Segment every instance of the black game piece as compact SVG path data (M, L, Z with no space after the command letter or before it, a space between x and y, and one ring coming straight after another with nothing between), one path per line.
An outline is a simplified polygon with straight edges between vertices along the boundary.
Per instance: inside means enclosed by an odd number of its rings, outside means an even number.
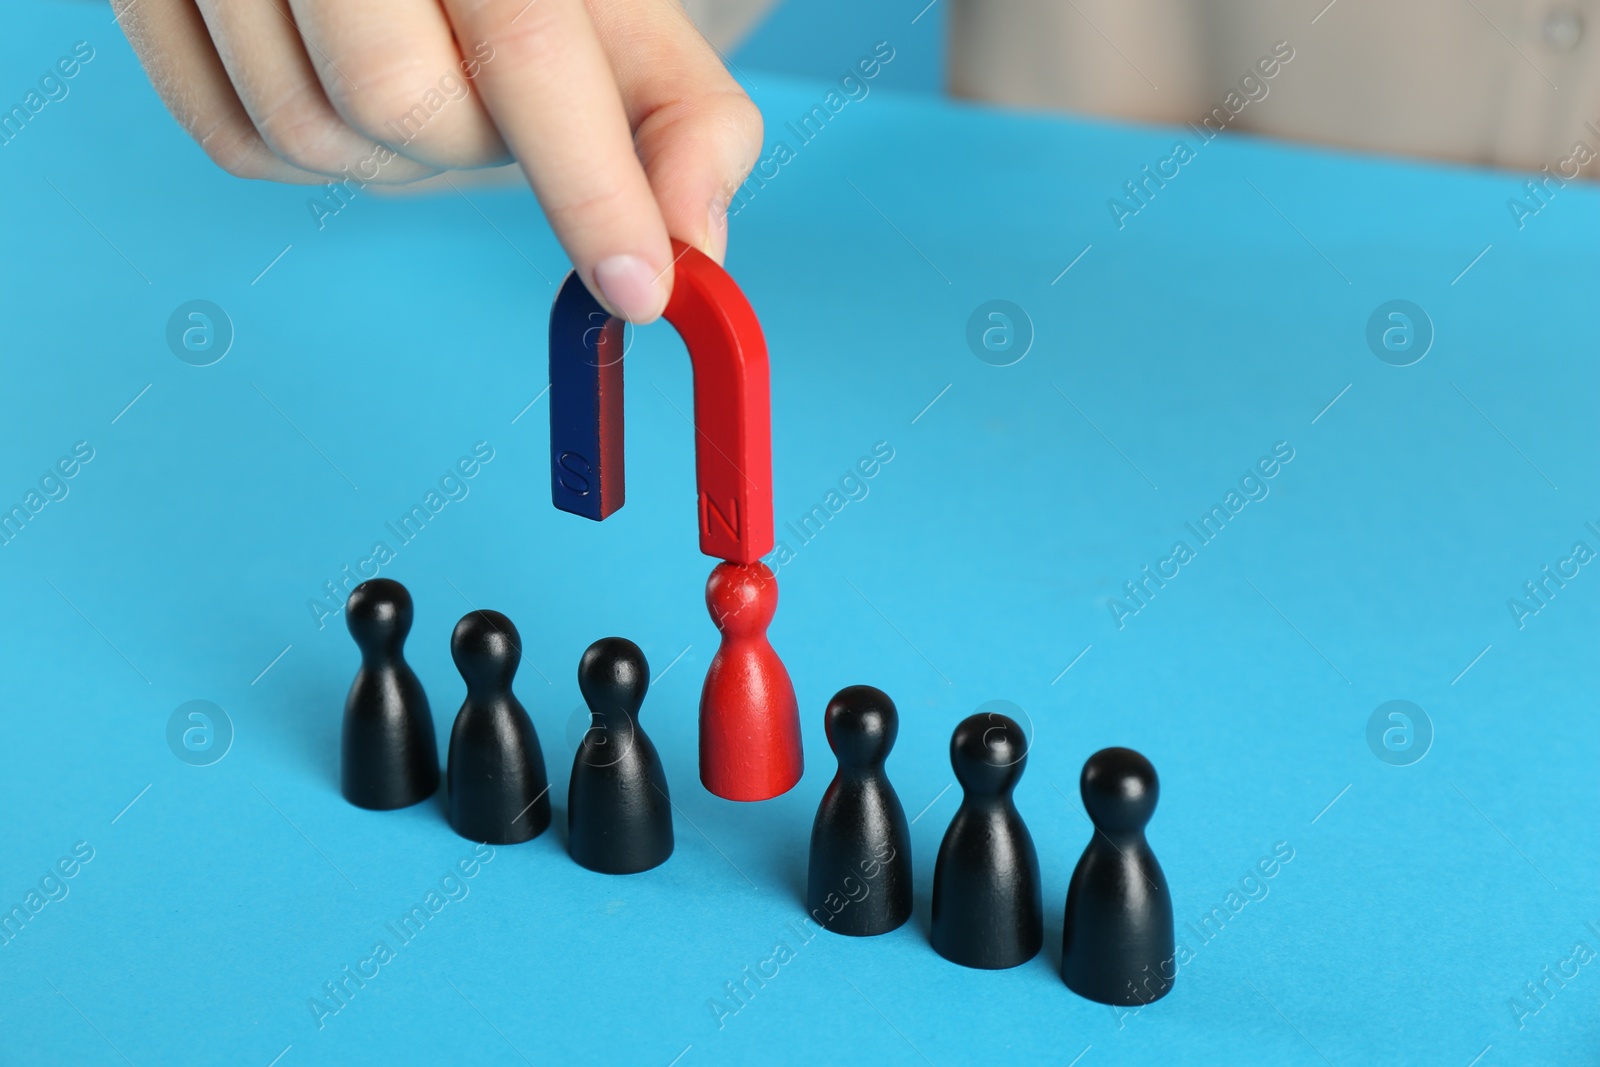
M964 966L988 969L1010 968L1025 963L1039 952L1043 938L1040 870L1033 841L1011 797L1025 766L1028 741L1017 723L1000 713L982 712L966 718L954 731L951 743L951 764L965 795L943 839L936 861L932 905L932 945L942 956Z
M400 582L379 578L362 582L351 593L345 606L346 624L361 652L362 662L346 698L343 721L341 751L341 790L346 800L360 808L390 810L410 806L434 794L440 779L436 739L429 704L423 687L403 657L403 645L413 623L413 601Z
M819 806L812 830L806 904L811 917L828 931L854 936L873 936L900 927L912 914L912 869L909 828L904 811L883 767L898 734L898 713L888 695L871 686L857 685L840 690L829 703L824 714L827 739L838 760L838 769Z
M591 870L611 874L638 873L655 867L669 859L675 845L667 780L657 751L637 721L649 684L649 667L639 646L619 636L597 640L583 654L578 669L579 688L591 714L591 726L579 744L573 766L568 795L568 849L574 861Z
M1084 998L1112 1005L1143 1005L1167 994L1176 975L1173 906L1165 876L1143 832L1157 805L1159 785L1155 769L1143 755L1128 748L1112 747L1097 752L1087 760L1080 779L1081 796L1095 831L1071 878L1066 900L1062 974L1067 985Z
M520 637L510 619L497 611L481 610L468 613L458 622L451 639L452 657L467 686L467 695L453 726L448 757L449 824L464 838L491 844L516 844L540 835L551 822L551 806L542 751L529 716L512 691L512 682L521 657Z

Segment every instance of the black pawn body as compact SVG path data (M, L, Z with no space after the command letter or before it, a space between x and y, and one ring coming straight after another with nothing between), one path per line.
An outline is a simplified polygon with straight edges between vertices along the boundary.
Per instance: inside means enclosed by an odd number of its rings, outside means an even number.
M552 820L548 784L541 748L529 716L512 691L513 678L520 661L520 638L512 622L500 612L481 610L464 615L451 636L452 657L467 686L467 695L453 725L448 758L448 813L451 827L466 839L493 844L516 844L542 834Z
M1106 748L1092 755L1085 765L1080 782L1082 800L1096 830L1072 875L1066 900L1062 974L1067 986L1084 998L1112 1005L1142 1005L1160 998L1171 989L1176 973L1173 909L1170 892L1161 868L1147 842L1144 830L1156 807L1160 788L1154 768L1142 754L1127 748Z
M346 698L341 739L341 792L349 802L361 808L390 811L412 805L434 794L439 783L438 753L430 707L422 685L403 657L403 645L413 622L413 602L401 583L381 578L360 583L350 594L345 609L347 626L361 652L362 662Z
M578 746L570 779L568 803L568 849L575 862L591 870L611 874L638 873L658 866L671 856L675 845L667 780L657 751L637 721L649 685L649 668L641 649L628 639L612 637L595 642L583 653L578 670L579 689L591 713L591 726Z
M936 861L932 905L932 946L951 961L973 968L998 969L1018 966L1039 953L1043 936L1040 869L1033 841L1011 797L1025 767L1028 741L1019 725L999 713L978 713L964 720L955 730L951 744L951 764L965 795L945 835Z
M912 868L909 827L901 804L885 773L884 765L898 735L898 712L889 696L874 687L859 685L840 690L829 703L824 714L827 739L838 760L838 770L819 804L811 836L806 907L813 920L830 931L853 936L874 936L903 925L912 913Z

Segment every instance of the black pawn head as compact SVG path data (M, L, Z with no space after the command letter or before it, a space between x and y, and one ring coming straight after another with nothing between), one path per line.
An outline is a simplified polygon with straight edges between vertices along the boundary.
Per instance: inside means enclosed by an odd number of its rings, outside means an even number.
M1015 787L1025 767L1029 742L1022 728L1008 716L993 711L976 713L961 722L953 733L951 744L951 761L956 777L968 795L1005 795Z
M629 639L618 637L608 637L596 641L585 650L578 667L578 681L581 694L592 713L602 713L611 709L622 709L629 717L637 716L646 696L650 680L648 663L641 649Z
M841 690L830 701L825 711L825 729L827 738L841 768L856 769L881 766L887 758L896 740L898 731L898 713L893 701L882 690L866 685L854 685Z
M490 610L477 610L464 615L454 629L451 640L452 658L468 687L469 693L509 692L520 661L521 651L520 635L511 621L502 613Z
M390 579L376 578L361 583L351 592L344 607L348 630L364 655L399 652L413 622L413 601L403 584Z
M1087 813L1097 828L1111 834L1124 834L1141 832L1154 813L1159 794L1159 783L1154 767L1142 754L1129 748L1111 747L1098 751L1087 760L1080 779L1080 790Z

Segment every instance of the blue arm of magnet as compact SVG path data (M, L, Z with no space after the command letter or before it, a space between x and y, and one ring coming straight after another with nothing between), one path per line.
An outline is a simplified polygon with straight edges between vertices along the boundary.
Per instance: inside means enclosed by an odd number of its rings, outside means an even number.
M549 357L552 501L557 509L599 521L619 509L624 504L623 417L623 322L610 316L589 292L575 271L567 274L552 305L549 327Z

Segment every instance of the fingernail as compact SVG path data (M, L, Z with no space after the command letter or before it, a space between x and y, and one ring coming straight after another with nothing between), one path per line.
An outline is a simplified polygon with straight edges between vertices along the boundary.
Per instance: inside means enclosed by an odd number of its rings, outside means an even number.
M665 301L660 289L659 278L661 273L654 270L641 258L631 255L617 255L604 260L595 267L594 277L604 299L627 320L634 323L648 322L659 316Z

